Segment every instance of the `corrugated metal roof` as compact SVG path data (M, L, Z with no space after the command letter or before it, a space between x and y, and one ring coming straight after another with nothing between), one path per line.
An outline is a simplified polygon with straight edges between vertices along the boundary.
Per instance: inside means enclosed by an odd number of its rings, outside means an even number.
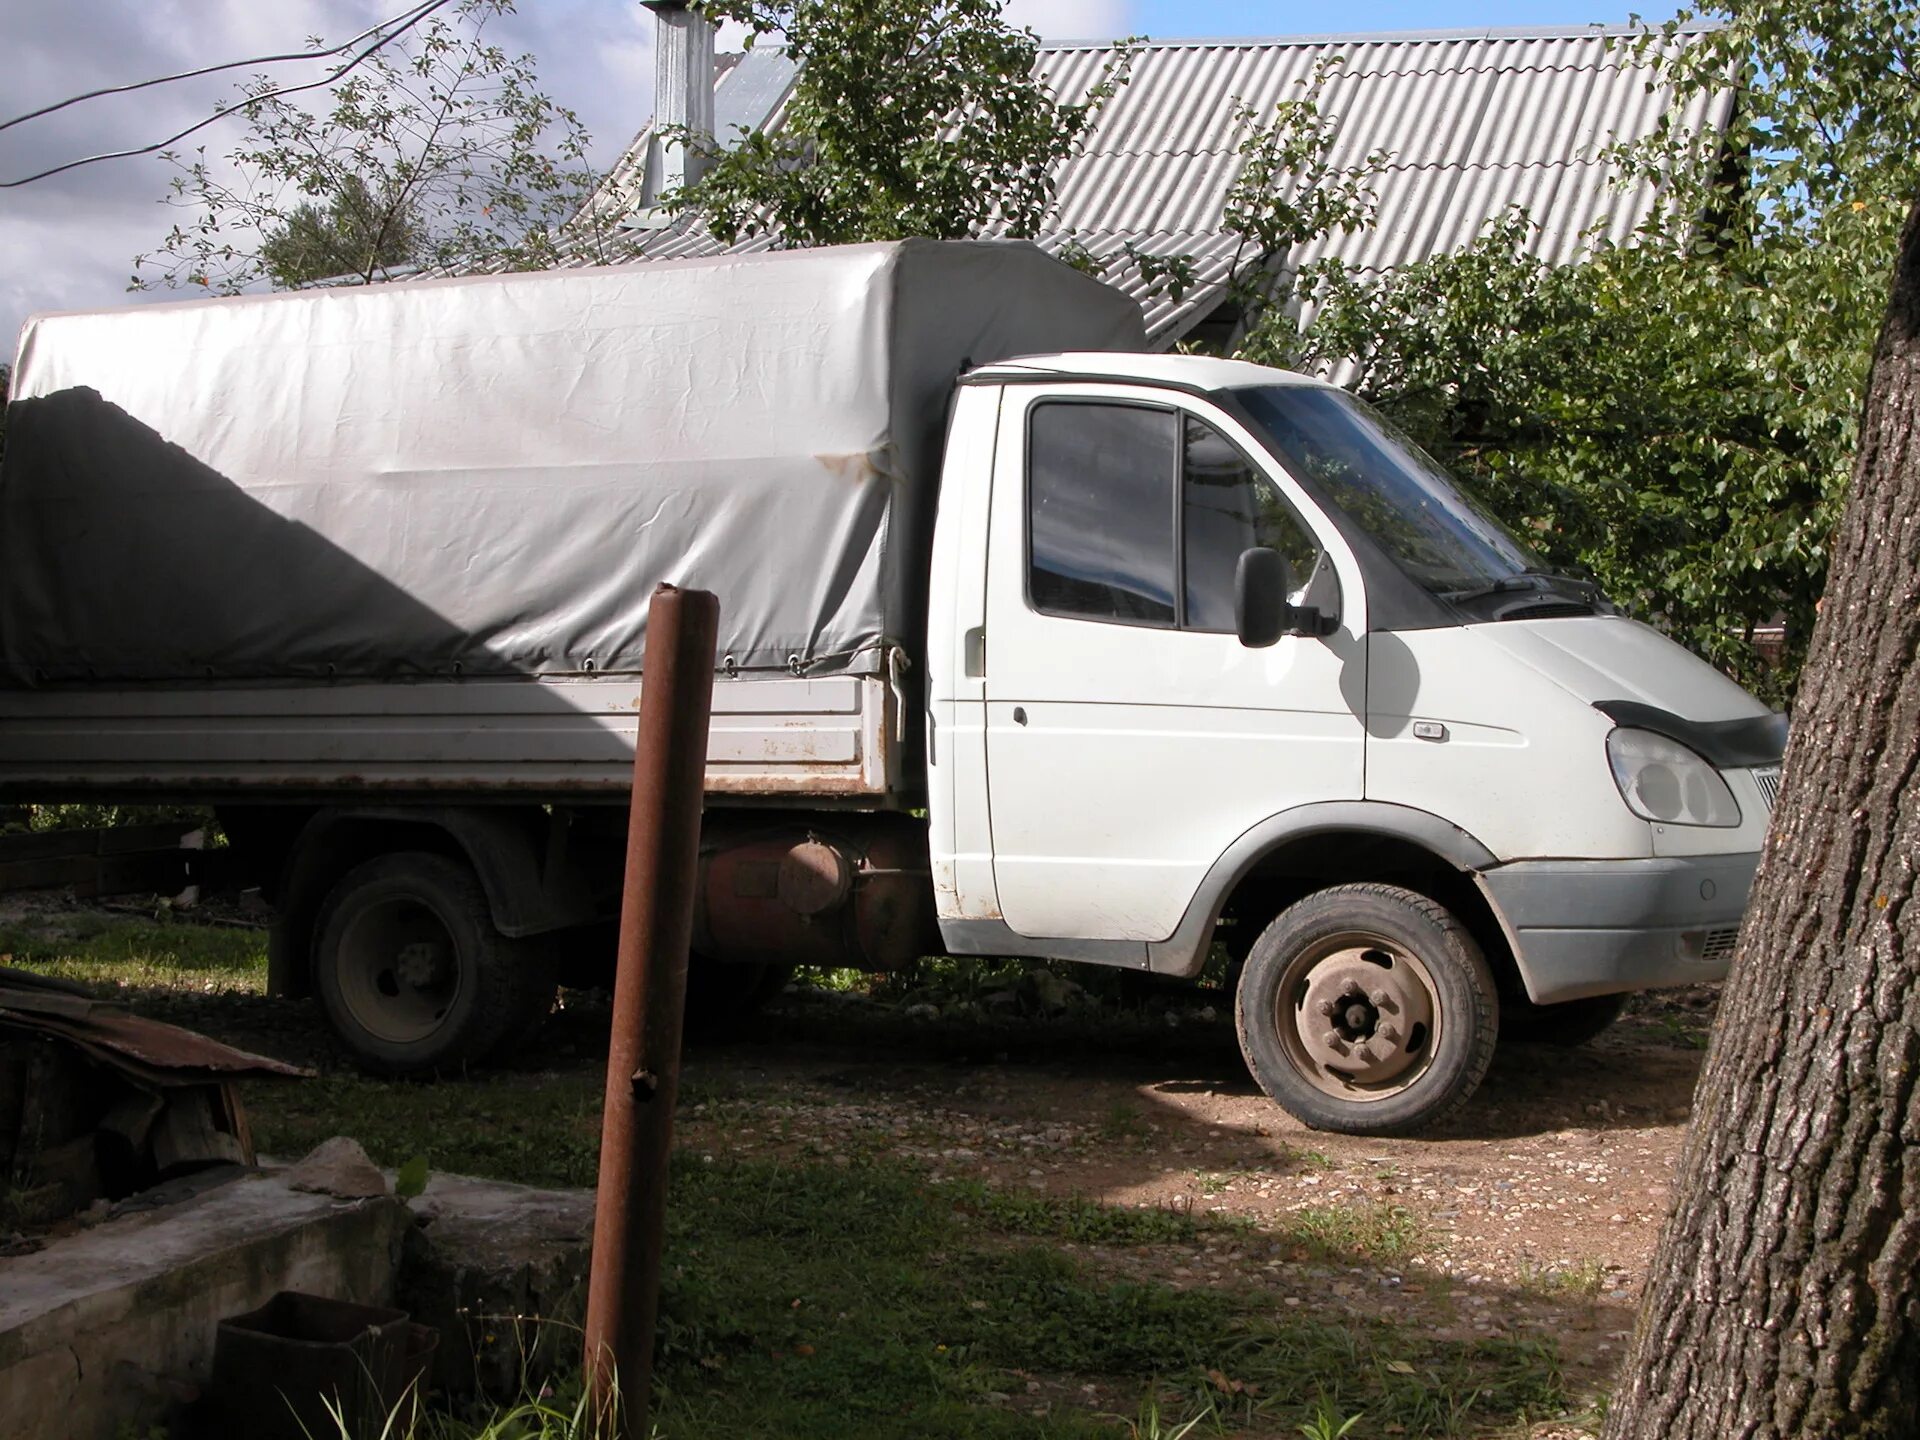
M1322 60L1339 57L1319 104L1338 127L1332 162L1344 169L1381 150L1392 158L1375 183L1378 223L1363 232L1326 237L1283 259L1288 269L1331 254L1359 271L1379 273L1462 247L1513 206L1525 206L1538 224L1529 248L1555 263L1575 259L1589 231L1622 242L1652 213L1656 190L1646 181L1625 186L1608 149L1650 135L1674 100L1652 65L1623 43L1631 28L1551 31L1485 30L1142 44L1129 81L1100 112L1078 152L1058 171L1058 204L1040 243L1055 251L1075 240L1103 260L1123 259L1105 276L1143 299L1155 341L1169 346L1213 309L1236 264L1258 260L1224 227L1224 204L1243 167L1244 107L1264 117L1282 100L1301 97ZM721 79L717 103L724 112L730 86L753 87L750 111L777 130L796 69L780 51L761 50ZM1035 66L1062 98L1081 98L1106 73L1112 47L1089 44L1043 47ZM690 221L659 229L622 229L618 249L624 258L665 258L718 253L723 247ZM1123 263L1126 241L1154 254L1187 254L1195 263L1196 285L1181 299L1147 295L1137 268ZM601 193L608 213L635 207L648 137L644 131ZM1691 100L1681 125L1691 133L1725 129L1734 102L1730 91ZM1687 45L1697 29L1660 43ZM765 237L734 248L766 249Z

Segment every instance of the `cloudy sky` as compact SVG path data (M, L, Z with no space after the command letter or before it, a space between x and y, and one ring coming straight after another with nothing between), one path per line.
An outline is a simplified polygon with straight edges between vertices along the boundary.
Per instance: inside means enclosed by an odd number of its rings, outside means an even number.
M311 34L339 42L409 5L403 0L0 0L0 52L9 56L2 120L80 92L249 56L298 50ZM177 215L163 204L170 169L154 155L93 165L20 188L0 190L0 355L9 355L19 323L35 310L123 305L135 254L155 248ZM519 13L501 24L502 44L535 54L544 91L577 110L595 138L599 164L613 159L652 113L652 17L634 0L520 0ZM83 156L152 143L203 117L232 93L235 72L88 103L0 132L0 181ZM1325 7L1276 0L1009 0L1009 15L1050 39L1295 34L1327 29ZM1364 0L1340 12L1341 29L1370 30L1511 24L1561 24L1626 18L1598 0ZM191 140L217 155L237 138L234 122L219 122ZM283 83L320 74L317 66L294 64L272 70Z

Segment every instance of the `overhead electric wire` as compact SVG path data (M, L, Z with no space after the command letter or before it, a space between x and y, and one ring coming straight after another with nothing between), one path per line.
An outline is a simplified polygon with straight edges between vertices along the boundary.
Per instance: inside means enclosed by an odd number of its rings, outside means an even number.
M264 100L287 96L330 86L452 0L429 0L410 12L403 12L404 22L323 79L296 86L272 88L227 107L171 136L146 146L95 155L64 163L21 178L0 182L0 189L16 188L87 165L113 159L130 158L159 151L236 112Z
M368 28L348 40L330 47L257 57L209 66L165 76L95 90L71 97L15 117L0 123L2 131L85 101L199 77L228 70L315 58L348 50L362 41L408 18L414 11L406 11ZM433 0L425 0L415 10L430 8Z

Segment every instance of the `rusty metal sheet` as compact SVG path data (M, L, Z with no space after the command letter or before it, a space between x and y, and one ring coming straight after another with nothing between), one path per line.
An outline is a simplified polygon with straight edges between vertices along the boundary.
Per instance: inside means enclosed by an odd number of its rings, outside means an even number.
M306 1078L315 1072L238 1049L184 1028L124 1012L120 1008L18 982L15 972L0 969L0 1026L56 1037L72 1043L97 1060L147 1084L169 1086L268 1076Z

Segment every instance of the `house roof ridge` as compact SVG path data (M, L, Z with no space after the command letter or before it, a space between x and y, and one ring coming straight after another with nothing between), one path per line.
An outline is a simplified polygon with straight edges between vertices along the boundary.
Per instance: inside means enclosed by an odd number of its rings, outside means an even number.
M1383 31L1332 32L1296 35L1164 38L1146 38L1137 42L1140 49L1226 48L1271 48L1329 44L1438 42L1476 40L1549 40L1656 36L1666 32L1667 25L1595 22L1583 25L1439 28ZM1042 41L1040 53L1111 48L1120 40L1086 40ZM1673 26L1674 35L1702 35L1725 28L1721 21L1694 21Z

